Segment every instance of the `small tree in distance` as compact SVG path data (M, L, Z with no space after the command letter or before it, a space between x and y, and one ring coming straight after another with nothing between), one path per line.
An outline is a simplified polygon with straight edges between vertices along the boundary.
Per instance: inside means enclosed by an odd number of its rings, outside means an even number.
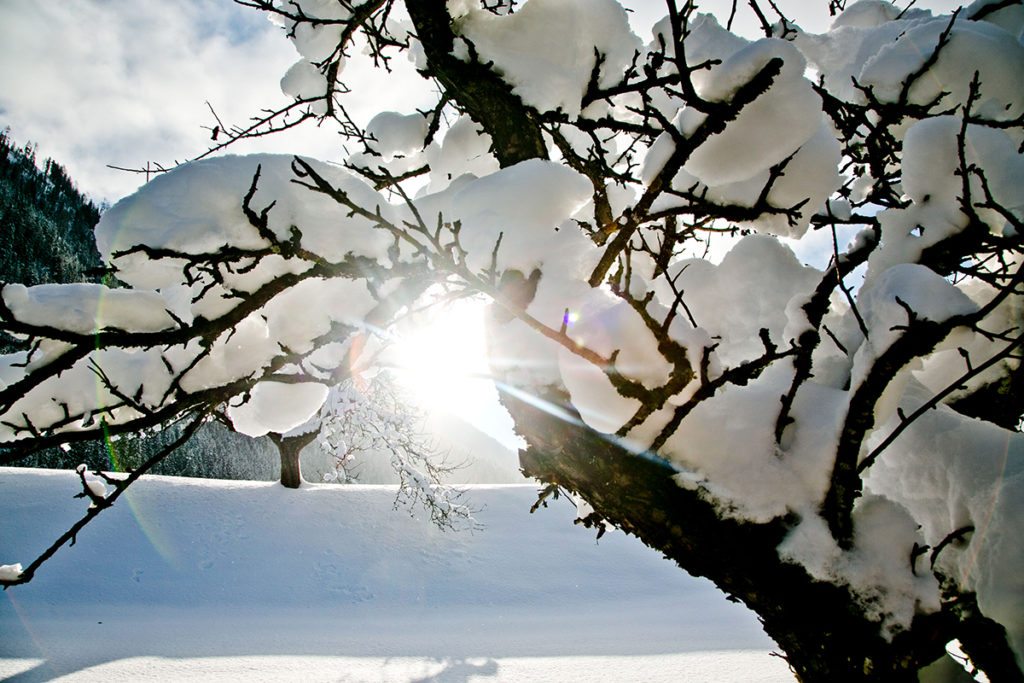
M281 465L280 483L287 488L299 488L303 481L299 455L306 446L315 443L321 451L332 459L332 469L321 475L323 482L345 484L360 482L358 467L360 460L384 458L399 481L394 507L404 506L412 512L421 507L440 529L456 529L473 523L471 507L461 502L464 492L443 482L460 465L447 462L447 455L437 449L428 435L422 431L423 414L405 398L389 373L385 371L368 378L359 375L331 388L319 411L307 421L284 434L271 432L267 435L278 449Z
M319 413L319 429L315 433L319 448L333 457L334 469L322 475L325 482L359 483L358 458L386 458L399 481L395 505L403 505L410 508L421 507L428 513L431 521L442 529L454 529L472 521L472 508L461 502L462 491L442 483L446 475L458 469L458 464L450 463L422 430L423 414L404 398L388 372L380 372L371 378L349 381L332 388Z
M1024 495L1021 376L1024 178L1024 13L1019 0L981 0L948 16L879 1L831 2L832 30L806 34L771 3L733 3L718 17L700 3L665 1L665 18L637 37L616 0L449 1L238 0L276 17L302 56L281 82L291 101L241 126L219 126L223 137L205 157L164 174L109 210L96 231L100 252L129 290L92 285L3 287L0 321L26 348L0 359L1 462L12 462L42 447L120 433L181 419L183 439L212 412L221 409L243 434L286 433L311 418L365 354L365 339L409 313L438 284L454 295L489 299L489 351L504 403L529 446L519 456L524 472L588 502L591 525L607 522L637 537L754 610L803 681L912 681L955 640L992 681L1024 681L1024 593L1020 581ZM361 128L344 111L346 62L360 52L383 70L404 52L437 90L436 105L424 112L383 112ZM308 120L335 121L358 149L343 168L296 156L213 157L222 146ZM92 501L91 520L150 466L149 462ZM738 11L752 12L764 37L747 39L730 30ZM804 265L793 253L811 242L832 255L823 269ZM42 562L0 571L5 587L30 580ZM708 260L709 244L733 236L723 258Z

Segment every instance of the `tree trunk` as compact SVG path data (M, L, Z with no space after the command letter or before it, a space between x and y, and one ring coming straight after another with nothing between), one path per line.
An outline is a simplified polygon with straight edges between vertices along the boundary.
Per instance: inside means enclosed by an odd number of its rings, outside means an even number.
M300 453L303 448L316 438L316 430L296 436L285 436L273 433L268 434L278 449L280 457L281 469L280 483L285 487L295 489L300 487L302 482L300 463Z
M620 447L612 438L555 416L531 403L506 393L501 397L530 446L519 454L523 473L583 496L600 517L661 552L691 574L709 578L732 599L739 600L759 615L766 632L778 643L798 678L806 683L843 681L852 682L917 682L917 670L943 655L945 643L952 639L956 621L949 613L917 616L910 630L886 641L879 623L866 618L863 607L847 588L815 580L802 567L781 561L776 550L794 520L776 519L762 525L721 518L712 505L692 491L679 487L672 477L678 471L667 462L651 454L636 455ZM565 397L553 391L539 399L553 403L570 414L576 414Z
M406 7L419 37L429 64L426 73L436 78L445 88L445 93L470 115L491 136L493 152L503 168L528 159L549 157L537 116L488 65L475 60L466 62L453 55L455 36L445 3L434 0L407 0Z

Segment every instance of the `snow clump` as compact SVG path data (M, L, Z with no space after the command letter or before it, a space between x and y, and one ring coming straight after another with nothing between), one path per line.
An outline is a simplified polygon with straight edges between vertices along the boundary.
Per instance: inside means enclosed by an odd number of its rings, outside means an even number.
M531 0L513 14L498 16L478 8L465 7L457 22L457 29L472 45L485 63L491 62L524 103L542 112L560 110L569 117L578 116L599 54L602 60L597 81L598 87L608 87L617 83L631 63L641 41L631 32L625 11L615 0ZM465 59L469 57L467 46L462 44L457 55Z

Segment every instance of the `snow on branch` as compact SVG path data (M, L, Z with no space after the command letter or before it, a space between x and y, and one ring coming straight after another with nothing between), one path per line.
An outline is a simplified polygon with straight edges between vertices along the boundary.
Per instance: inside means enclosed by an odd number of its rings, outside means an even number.
M241 127L211 126L215 149L307 120L334 124L361 147L341 167L301 157L207 157L163 174L107 212L95 234L102 255L127 288L5 285L0 293L0 328L23 346L0 359L0 461L9 462L39 447L148 427L189 413L217 411L243 433L284 433L319 415L323 444L338 456L337 479L351 479L349 456L366 447L386 452L409 497L445 527L472 519L457 493L437 486L442 467L421 435L334 386L371 372L390 328L436 294L487 299L489 362L528 446L521 459L552 487L582 499L609 525L631 532L737 595L760 614L807 681L821 651L833 653L832 681L923 666L977 617L958 608L969 601L1007 633L996 649L1024 653L1020 457L1022 288L1024 275L1024 62L1019 5L983 1L946 17L880 2L830 2L834 28L822 34L805 33L772 2L732 3L723 23L700 3L666 2L666 17L638 37L615 1L438 2L387 0L350 2L238 0L278 20L302 56L283 83L294 101ZM381 112L362 129L345 114L344 64L356 48L365 48L386 79L389 58L404 51L437 91L435 105L416 112ZM829 608L788 621L783 607L810 590ZM765 38L741 37L730 30L738 11L752 12ZM83 493L100 510L123 489L107 495L82 474ZM855 637L823 639L837 613ZM933 547L933 567L913 562Z

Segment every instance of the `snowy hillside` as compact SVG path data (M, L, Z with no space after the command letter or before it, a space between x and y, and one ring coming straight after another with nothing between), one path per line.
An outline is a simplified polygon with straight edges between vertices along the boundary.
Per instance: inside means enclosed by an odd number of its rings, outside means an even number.
M533 486L474 487L470 492L481 530L446 534L392 507L393 487L309 486L294 492L274 484L151 477L136 484L125 498L81 534L78 545L61 551L28 585L11 588L0 600L0 678L21 682L43 680L150 680L514 681L793 681L783 660L768 655L773 646L751 613L729 602L707 582L695 580L633 539L612 532L596 543L591 532L572 526L573 507L561 500L531 516L527 512L537 493ZM29 562L83 511L84 501L71 499L78 486L74 473L0 468L0 563Z

